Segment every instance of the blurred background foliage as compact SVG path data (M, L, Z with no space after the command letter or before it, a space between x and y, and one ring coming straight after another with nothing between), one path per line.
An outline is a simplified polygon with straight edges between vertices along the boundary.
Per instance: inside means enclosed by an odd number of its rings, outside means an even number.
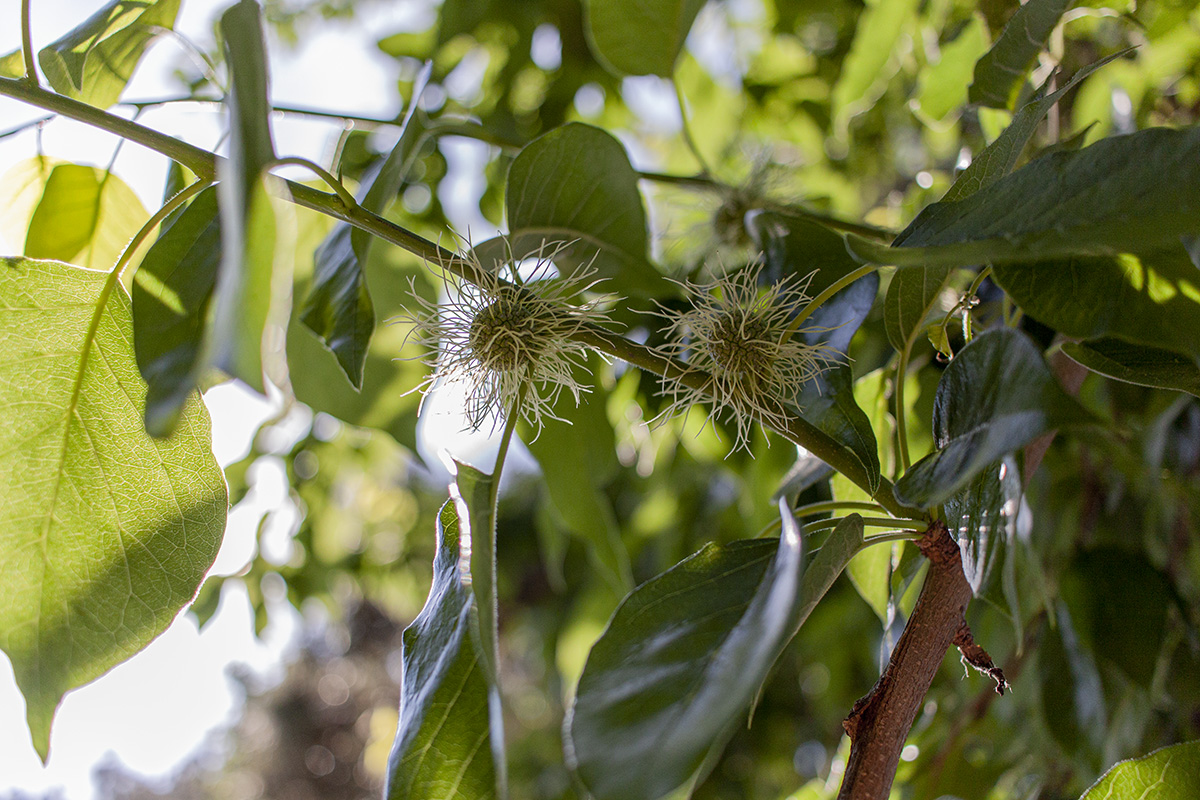
M946 190L956 172L1001 131L1011 112L965 105L974 66L1018 6L1015 0L727 0L706 5L676 71L698 146L713 173L699 177L696 157L682 144L671 86L660 78L615 78L590 52L580 0L445 0L421 30L379 31L379 49L403 65L397 92L406 99L425 59L434 67L417 119L428 134L390 217L432 239L451 229L443 196L449 138L465 136L488 144L479 214L501 227L507 169L523 144L572 120L615 131L643 174L654 260L675 276L703 276L706 266L742 264L760 249L753 221L765 211L785 218L797 208L897 231ZM1055 438L1026 484L1017 533L987 593L969 612L974 633L1004 667L1016 690L1001 699L948 656L906 748L896 786L901 797L1075 798L1113 761L1200 735L1200 546L1200 402L1195 397L1104 380L1057 354L1051 363L1088 407L1117 422L1117 434ZM403 330L378 328L363 393L356 395L308 331L295 324L289 338L297 395L316 415L297 410L261 431L250 455L227 471L232 500L247 496L265 459L286 468L294 510L281 521L265 517L258 552L243 575L208 581L192 611L203 621L213 612L225 579L245 583L264 627L274 598L312 612L302 652L276 687L248 685L245 718L167 787L146 785L116 769L104 775L102 795L112 798L376 797L396 719L399 631L419 612L429 586L435 513L445 498L443 467L416 454L418 364L403 360ZM597 391L569 426L551 423L529 447L555 479L547 482L532 465L508 475L499 515L500 618L512 796L540 800L578 797L560 756L561 719L589 648L624 592L710 542L756 537L777 519L770 499L796 461L794 446L758 432L749 453L726 453L732 432L697 409L686 419L650 424L661 408L652 377L597 361ZM845 749L840 720L871 686L913 600L914 552L899 545L869 550L821 603L776 668L749 727L739 731L696 798L821 798L836 790ZM1145 127L1193 125L1200 110L1200 21L1195 0L1089 0L1070 9L1033 76L1040 83L1057 63L1065 75L1131 46L1137 50L1101 68L1050 113L1027 156ZM952 277L913 356L906 413L914 460L929 449L932 394L947 354L962 346L963 297L976 275L967 269ZM878 301L852 343L857 399L874 423L884 464L893 465L891 399L893 360ZM438 282L414 257L376 245L367 272L380 321L398 313L410 280L432 298ZM373 0L302 2L266 2L267 17L287 42L331 17L353 18ZM353 181L387 152L389 126L361 121L340 136L337 169ZM969 312L976 331L1012 316L1003 294L988 279ZM299 263L305 265L328 227L305 215ZM801 503L848 496L835 480L812 483ZM1019 325L1047 348L1056 343L1056 332L1026 315ZM574 478L560 478L568 460L587 467ZM644 326L647 319L620 308L621 321Z

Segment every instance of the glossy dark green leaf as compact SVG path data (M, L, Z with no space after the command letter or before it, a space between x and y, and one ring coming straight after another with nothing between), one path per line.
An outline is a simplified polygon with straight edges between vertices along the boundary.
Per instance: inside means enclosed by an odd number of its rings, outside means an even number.
M1115 765L1082 796L1081 800L1189 800L1200 796L1200 741L1192 741L1161 748L1145 756L1120 762Z
M498 772L492 755L489 683L479 641L479 620L471 580L462 560L462 548L470 546L469 535L464 536L452 503L445 504L438 519L438 546L434 563L433 585L423 610L403 634L401 696L398 731L387 763L386 800L478 800L499 797Z
M1116 258L1076 258L1047 262L996 266L992 277L1027 314L1069 336L1083 338L1115 336L1134 342L1200 356L1200 274L1180 245L1135 256L1127 254Z
M1079 640L1074 623L1066 606L1060 601L1057 605L1054 626L1045 631L1038 653L1038 664L1042 707L1047 726L1055 740L1069 753L1097 749L1103 738L1107 723L1104 693L1099 671L1091 649Z
M1110 256L1177 245L1181 236L1195 234L1200 208L1200 127L1178 130L1154 128L1123 136L1111 137L1081 150L1053 153L956 202L940 202L924 209L914 222L901 246L890 248L852 234L847 237L848 246L862 261L901 266L957 266L986 263L1005 264L1081 256ZM1173 176L1169 182L1162 181L1163 174Z
M1113 336L1081 342L1068 342L1061 347L1065 354L1088 369L1119 381L1145 386L1182 391L1200 397L1200 369L1195 360L1174 352L1145 345L1133 344Z
M145 420L146 430L153 436L166 436L174 429L184 403L199 382L203 365L202 354L208 311L221 258L221 238L216 187L211 187L201 192L161 234L147 252L134 278L132 294L134 326L134 346L140 372L147 385Z
M901 503L925 509L944 502L964 488L987 466L1051 429L1087 424L1095 418L1061 389L1037 347L1025 334L1004 327L982 333L960 352L941 376L935 400L933 427L937 450L914 464L895 485L895 496Z
M76 28L39 52L38 59L48 82L57 92L100 108L106 108L116 103L148 45L158 35L173 28L181 0L112 0Z
M625 294L651 294L661 290L659 275L647 260L647 237L646 220L637 177L621 144L609 132L581 123L570 123L538 138L522 150L510 168L506 192L506 204L512 251L525 254L536 250L545 242L571 243L555 261L568 268L588 263L607 281L603 288Z
M916 267L896 271L886 293L884 304L884 319L886 332L890 343L898 351L910 348L952 271L950 267Z
M110 269L125 247L149 217L137 196L119 177L99 168L75 164L57 164L50 173L25 232L25 255L31 258L67 261L78 266L99 269Z
M1015 12L990 50L977 62L968 95L970 102L997 108L1011 108L1027 74L1062 16L1074 0L1027 0Z
M807 293L813 297L860 266L847 254L841 236L814 222L761 213L752 220L751 231L766 260L765 277L774 281L791 276L804 278L814 271ZM855 401L851 368L848 359L835 365L804 386L795 402L802 419L833 440L860 464L875 490L881 474L877 445L870 420ZM823 344L845 354L853 337L874 305L879 283L878 273L870 273L847 286L829 299L808 318L800 334L809 345Z
M593 53L614 72L630 75L656 75L666 78L672 77L676 60L684 45L693 22L706 0L591 0L586 0L585 6L587 31Z
M376 326L376 318L364 270L373 236L346 223L337 223L316 252L312 284L300 312L300 319L335 355L340 366L356 389L362 390L368 347ZM382 213L395 199L416 156L423 127L412 122L418 101L425 87L432 65L428 63L414 83L408 108L402 121L399 140L385 159L364 178L357 203L367 211Z
M779 653L862 544L862 520L854 514L843 521L804 570L804 541L785 501L780 503L785 531L779 540L747 540L724 546L712 544L637 589L621 604L587 660L566 734L567 757L582 782L597 800L654 800L693 778L714 749L722 747L753 701Z
M945 520L949 530L958 543L962 558L963 572L975 595L981 595L985 591L1014 539L1022 489L1015 459L1007 457L983 470L961 491L949 498L945 504Z
M222 14L220 25L232 82L227 101L230 123L229 158L218 165L223 255L216 284L211 341L211 363L263 393L265 369L280 381L286 377L277 373L283 364L278 343L266 339L285 327L291 288L291 271L281 258L291 259L287 219L290 209L273 201L273 194L283 194L282 183L265 172L275 158L269 121L270 107L267 64L260 9L255 0L241 0Z
M149 439L142 427L144 385L137 374L129 300L110 274L47 261L0 258L0 556L0 646L8 655L23 696L34 746L46 759L51 721L63 694L92 680L139 651L163 631L194 596L221 543L227 509L225 480L212 454L209 417L197 395L192 393L175 435L166 441Z

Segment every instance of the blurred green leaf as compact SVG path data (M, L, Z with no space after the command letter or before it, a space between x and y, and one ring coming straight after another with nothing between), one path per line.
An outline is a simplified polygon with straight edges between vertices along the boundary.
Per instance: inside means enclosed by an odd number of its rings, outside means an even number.
M132 301L134 325L134 346L141 375L148 383L145 416L146 430L153 436L162 437L174 430L184 403L198 384L204 366L201 355L207 331L208 311L221 258L221 238L216 187L209 187L201 192L165 229L147 252L134 278Z
M1066 342L1061 348L1066 355L1091 370L1119 381L1145 386L1182 391L1200 398L1200 366L1193 360L1173 352L1145 345L1132 344L1112 336L1080 342Z
M42 193L30 220L25 238L25 255L30 258L66 261L77 266L99 269L111 268L121 253L149 216L136 195L119 177L99 168L74 164L58 164L49 174Z
M1074 0L1026 0L1015 12L992 47L976 64L973 82L969 89L969 101L996 108L1011 108L1028 72L1062 16Z
M597 58L614 72L632 75L655 75L666 78L672 77L677 58L685 43L691 26L706 0L585 0L586 22L590 45Z
M166 628L196 592L220 545L227 509L225 482L211 451L209 418L197 395L192 394L176 434L167 441L149 439L142 427L144 388L133 357L130 305L122 289L110 275L54 262L0 258L0 442L0 586L0 647L8 654L24 698L34 746L46 760L51 721L63 694L96 678L143 648Z
M605 281L602 289L628 294L654 294L662 291L662 279L646 259L647 241L646 221L637 177L621 144L609 133L588 125L572 122L533 141L515 158L509 172L506 197L511 250L517 254L534 252L545 242L561 242L571 245L555 259L562 268L590 264ZM486 266L496 253L480 245L480 258Z
M915 17L918 4L917 0L866 0L866 6L860 14L850 51L843 62L839 76L831 91L830 104L835 130L843 134L851 118L869 109L881 95L887 82L895 72L898 61L893 59L893 53L901 36Z
M1143 800L1151 797L1155 800L1190 800L1200 795L1200 741L1193 741L1161 748L1145 756L1120 762L1115 765L1082 796L1080 800Z
M220 26L232 80L227 102L230 117L229 158L218 165L223 255L216 283L210 352L210 362L262 393L264 389L264 370L279 384L286 382L286 364L279 335L286 325L291 290L293 250L288 239L295 234L289 206L272 198L286 193L281 182L265 172L275 159L269 121L270 109L267 64L260 11L256 0L241 0L222 14Z
M399 725L387 764L386 800L476 800L501 797L498 768L492 757L490 694L485 655L480 649L480 621L470 576L462 563L462 548L471 545L463 537L453 503L445 504L438 519L438 545L434 563L433 583L425 607L403 634L401 698Z
M758 693L778 655L863 542L861 518L852 514L836 528L806 570L802 535L785 502L780 501L784 530L780 540L745 540L722 546L712 544L637 589L623 601L591 653L580 682L566 735L568 756L579 778L597 800L652 800L666 795L701 771L710 753L721 748Z
M1047 726L1055 739L1070 755L1080 751L1095 753L1102 741L1107 723L1103 685L1091 649L1079 640L1067 606L1060 601L1057 605L1054 626L1045 632L1038 658L1042 707Z
M364 269L373 236L346 223L338 223L315 252L312 284L300 312L300 319L335 355L346 376L357 390L363 388L364 372L369 344L376 327L376 319ZM378 214L384 212L395 199L416 157L424 126L411 123L418 103L428 79L431 66L428 62L415 82L407 110L402 121L399 140L385 159L364 178L357 203L366 210Z
M984 263L1001 264L1077 256L1113 256L1129 251L1142 252L1156 247L1177 246L1180 236L1195 234L1200 206L1200 128L1177 130L1155 128L1110 138L1080 150L1054 153L1025 166L1010 175L955 202L939 202L924 209L909 228L900 247L888 247L852 234L846 238L851 251L865 262L903 266L959 266ZM1163 183L1161 176L1172 175L1171 181Z
M1177 246L1145 253L1140 257L1127 254L1114 258L1072 258L1048 262L996 266L992 277L1027 314L1069 336L1084 338L1116 336L1138 343L1200 357L1200 275L1182 247Z
M38 59L49 83L59 93L100 108L107 108L117 102L146 48L155 37L173 28L181 0L113 0L80 25L39 52Z
M938 450L914 464L895 484L895 496L899 501L922 509L941 504L969 485L970 481L990 464L1053 428L1077 426L1095 421L1095 417L1061 389L1035 344L1027 336L1010 328L998 328L979 335L960 352L943 374L937 389L933 423L935 440Z
M933 124L948 124L951 113L961 107L967 101L967 80L976 61L985 52L988 42L986 22L980 14L975 13L964 29L960 31L954 40L940 46L940 58L936 64L929 65L921 72L918 89L913 104L923 117Z

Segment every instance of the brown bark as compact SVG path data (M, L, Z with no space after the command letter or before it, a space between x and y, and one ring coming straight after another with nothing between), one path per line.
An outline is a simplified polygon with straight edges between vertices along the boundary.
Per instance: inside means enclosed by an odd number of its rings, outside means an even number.
M959 645L965 661L992 676L997 681L997 692L1007 687L1003 675L983 649L975 643L965 622L965 611L973 593L963 574L959 549L943 522L935 522L919 543L920 550L931 562L919 599L881 677L869 694L857 702L843 725L851 740L851 751L838 798L842 800L884 800L888 797L904 742L947 651L953 645Z

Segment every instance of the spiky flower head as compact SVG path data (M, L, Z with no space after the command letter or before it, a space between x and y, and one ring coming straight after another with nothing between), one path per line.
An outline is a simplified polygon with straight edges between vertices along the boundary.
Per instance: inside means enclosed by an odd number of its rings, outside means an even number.
M449 297L438 304L413 293L421 310L400 319L414 326L410 335L435 352L424 361L433 371L418 388L426 395L436 381L467 386L465 415L472 430L491 420L493 427L515 408L539 433L546 417L557 419L551 411L565 388L577 403L590 388L579 381L578 374L588 372L585 346L571 338L588 323L609 321L596 307L601 298L575 303L576 297L595 288L594 270L585 265L564 277L556 274L555 260L570 243L544 243L532 253L516 258L505 241L506 258L486 269L472 248L452 262L435 265L446 283Z
M692 304L688 311L665 309L660 314L670 322L665 333L671 341L659 347L661 354L686 361L689 369L682 375L664 379L664 391L672 400L663 414L664 418L703 403L711 404L714 414L721 411L737 425L734 446L749 449L751 425L756 420L778 430L786 428L802 386L841 359L841 352L826 345L805 343L802 330L793 330L793 319L811 301L805 290L812 277L798 279L794 276L764 287L759 285L763 265L757 262L708 283L679 282ZM702 382L694 380L696 374L704 375Z

